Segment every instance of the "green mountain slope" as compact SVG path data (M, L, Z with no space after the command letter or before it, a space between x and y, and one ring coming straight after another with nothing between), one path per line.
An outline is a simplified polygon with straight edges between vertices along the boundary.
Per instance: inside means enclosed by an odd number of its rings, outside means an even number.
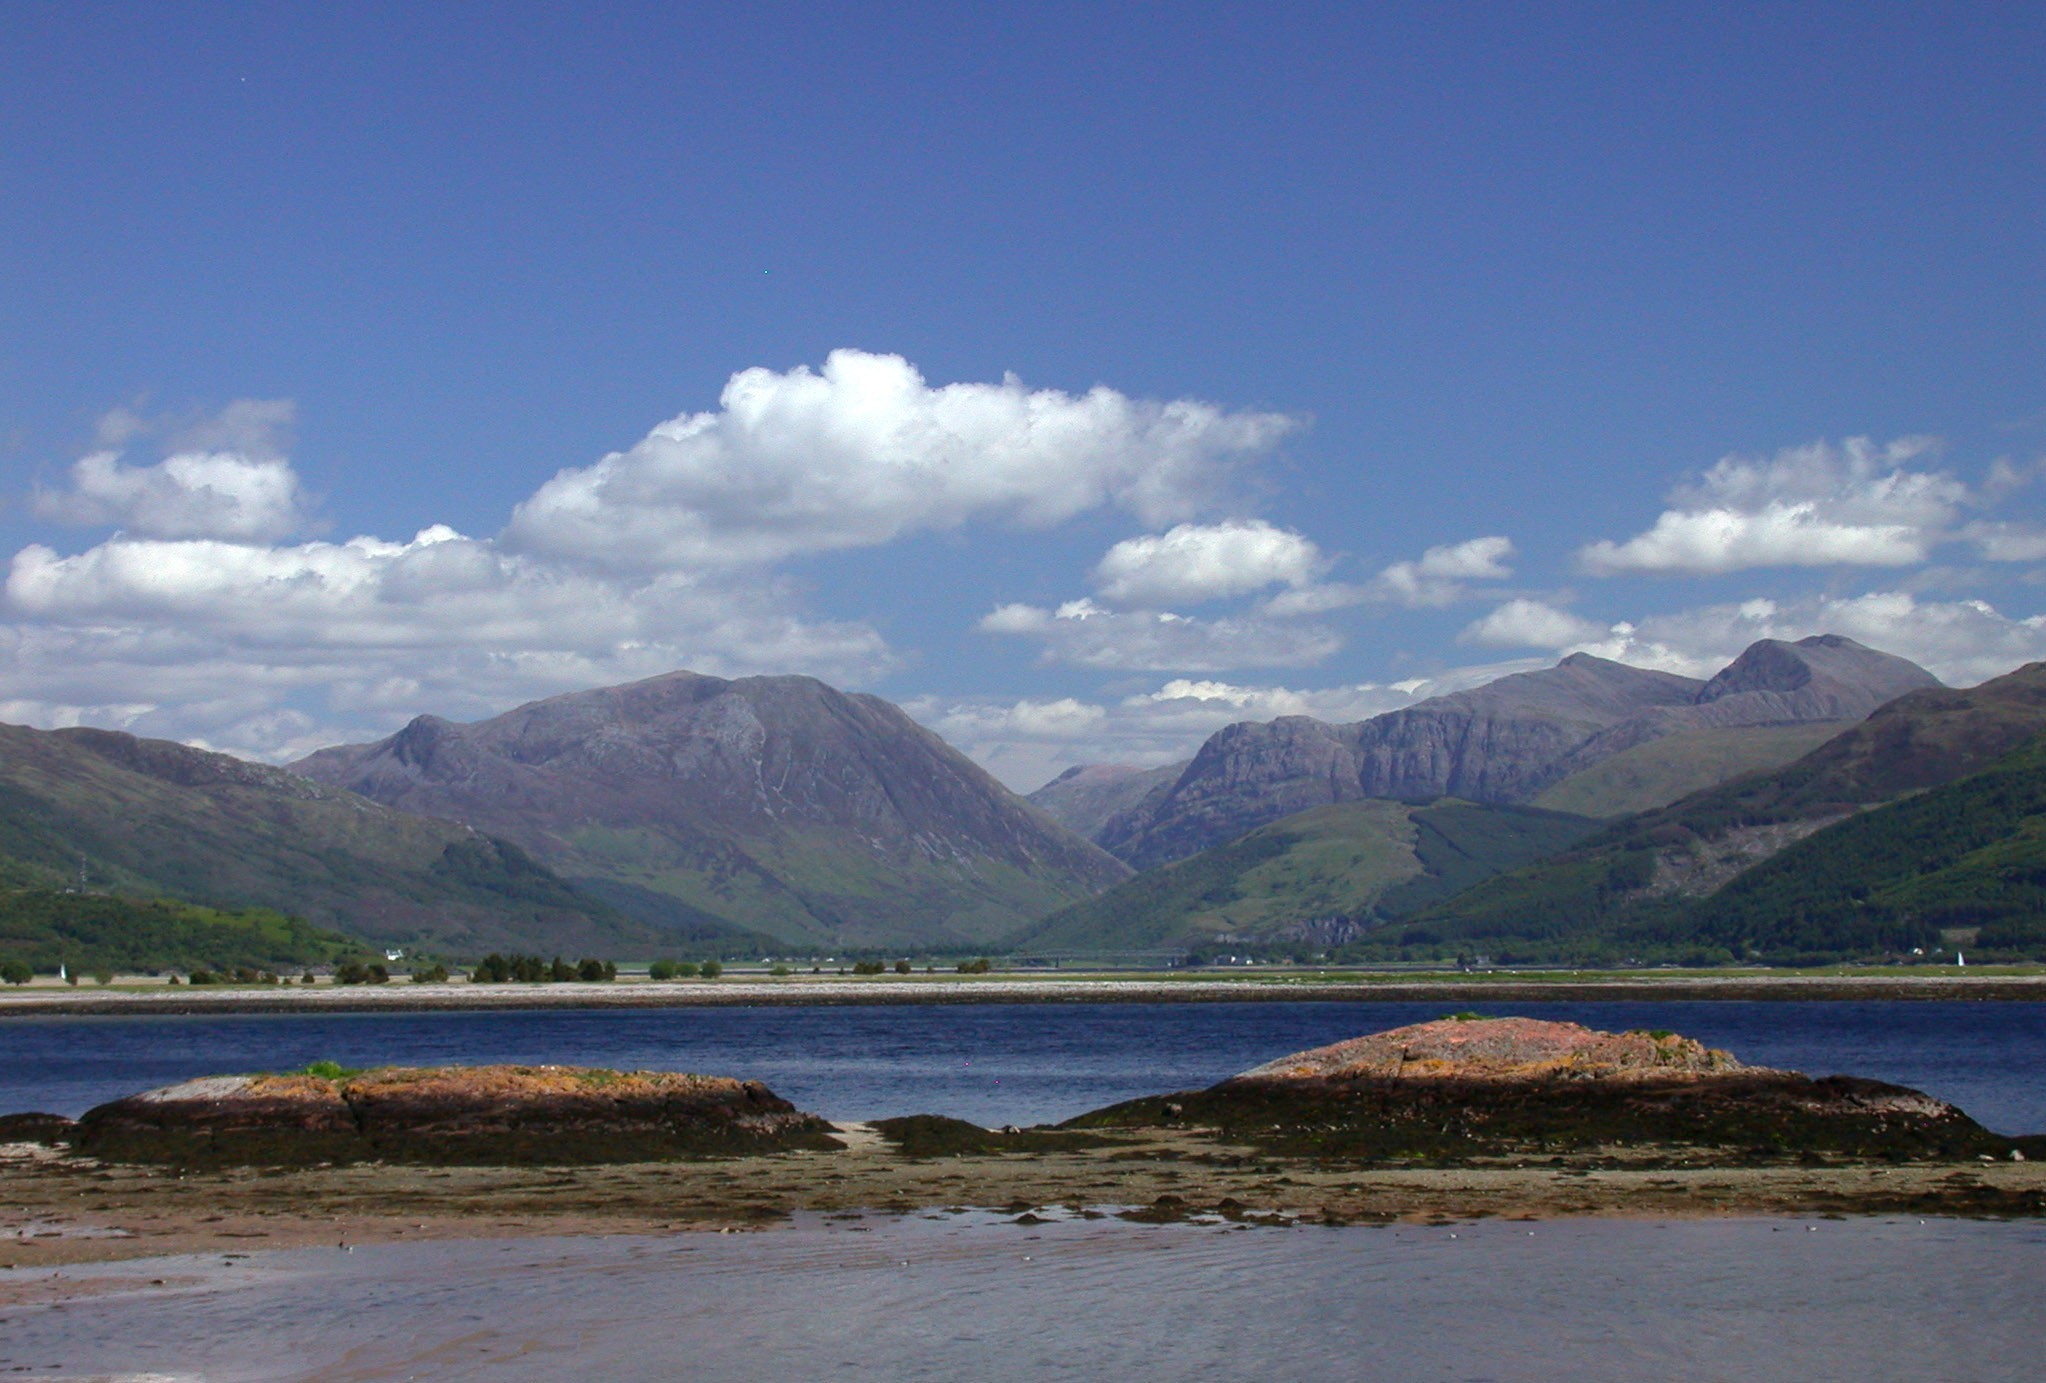
M1845 730L1849 723L1835 722L1703 730L1645 742L1594 764L1549 787L1532 800L1532 805L1555 811L1602 819L1626 816L1658 808L1745 774L1787 765Z
M1633 931L1644 940L1676 938L1741 954L1825 953L1934 947L1948 930L1973 930L1977 947L2034 952L2046 947L2046 735L2041 735L1981 773L1839 822L1748 870L1712 896L1690 904L1663 929L1645 925Z
M134 897L167 897L215 907L270 909L371 942L468 954L508 946L630 954L668 943L674 935L625 918L608 904L580 892L514 847L450 823L408 815L273 768L173 744L99 730L44 731L0 725L0 858L15 861L43 881L69 885L83 872L89 888Z
M1531 808L1486 806L1447 799L1424 805L1368 798L1314 808L1266 825L1224 845L1139 875L1095 897L1053 914L1011 940L1014 950L1074 952L1141 951L1243 942L1310 950L1337 944L1508 869L1565 847L1597 827L1592 821Z
M18 960L44 972L65 964L74 975L105 969L125 973L137 971L252 968L273 970L332 962L364 951L362 942L268 909L226 911L166 900L70 893L50 888L29 887L0 889L0 961Z
M1805 946L1791 926L1797 908L1789 885L1772 885L1766 906L1790 910L1772 919L1751 911L1744 926L1706 927L1711 911L1693 906L1695 900L1744 897L1724 890L1765 861L1867 810L1983 771L2046 728L2046 664L2034 664L1968 691L1934 690L1908 694L1784 769L1746 777L1621 821L1549 860L1492 880L1415 917L1415 930L1446 942L1486 943L1501 954L1606 959L1618 948L1645 946L1668 954L1707 953L1753 943L1766 919L1770 947L1795 953ZM1846 933L1825 933L1846 949L1883 948L1896 936L1874 921L1852 946ZM1816 858L1799 851L1778 868L1795 874L1797 860Z
M571 880L650 920L710 915L805 948L983 947L1022 924L1128 877L1128 868L1031 806L894 705L870 695L843 693L807 677L714 678L679 671L640 682L549 698L470 725L423 716L383 742L321 750L296 766L310 776L406 811L474 825L518 844Z

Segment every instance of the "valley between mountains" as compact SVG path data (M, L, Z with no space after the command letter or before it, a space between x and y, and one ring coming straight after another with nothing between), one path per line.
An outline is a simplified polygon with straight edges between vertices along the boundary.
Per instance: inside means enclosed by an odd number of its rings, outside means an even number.
M1133 957L1169 964L1223 950L1355 961L1486 957L1585 963L1898 958L1964 944L1986 957L2046 955L2046 664L1959 692L1907 661L1835 636L1759 643L1702 681L1583 656L1347 725L1295 717L1223 728L1183 765L1082 765L1021 798L890 702L797 676L720 679L687 672L550 698L468 725L423 713L386 740L323 749L284 769L105 730L0 729L0 959L42 968L316 965L379 946L463 963L494 949L641 958L680 954Z

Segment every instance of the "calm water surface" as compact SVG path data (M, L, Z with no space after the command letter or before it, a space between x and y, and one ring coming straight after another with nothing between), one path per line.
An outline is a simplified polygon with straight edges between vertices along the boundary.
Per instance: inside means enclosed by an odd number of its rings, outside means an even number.
M1068 1222L1025 1227L968 1216L830 1223L813 1219L751 1235L542 1240L291 1251L239 1259L165 1260L124 1268L135 1290L58 1310L19 1309L0 1315L0 1371L42 1376L231 1380L1009 1378L1344 1380L1763 1380L1995 1380L2036 1378L2042 1326L2036 1276L2046 1264L2046 1226L1942 1221L1493 1222L1437 1228L1258 1230Z
M1202 1086L1288 1052L1441 1015L1445 1003L1233 1002L1174 1004L933 1005L214 1017L0 1019L0 1112L37 1109L72 1115L111 1098L201 1074L297 1067L322 1058L350 1065L512 1062L687 1070L759 1079L801 1107L838 1120L932 1111L986 1124L1051 1122L1136 1095ZM1499 1004L1486 1012L1566 1019L1605 1029L1669 1028L1728 1049L1745 1061L1824 1074L1843 1072L1906 1084L1949 1100L2000 1133L2046 1132L2046 1004L1942 1002L1695 1002Z

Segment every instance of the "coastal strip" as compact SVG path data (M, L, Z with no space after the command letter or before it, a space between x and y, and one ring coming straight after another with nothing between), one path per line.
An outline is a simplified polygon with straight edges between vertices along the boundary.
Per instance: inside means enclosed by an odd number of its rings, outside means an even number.
M969 1004L1281 1002L1957 1001L2046 1002L2046 974L1946 975L1713 976L1697 975L1539 978L1510 975L1325 979L1289 976L1194 979L1085 975L989 976L728 978L703 982L560 983L539 985L401 984L369 986L95 989L42 986L0 991L0 1017L283 1013L649 1009L709 1006L799 1006Z

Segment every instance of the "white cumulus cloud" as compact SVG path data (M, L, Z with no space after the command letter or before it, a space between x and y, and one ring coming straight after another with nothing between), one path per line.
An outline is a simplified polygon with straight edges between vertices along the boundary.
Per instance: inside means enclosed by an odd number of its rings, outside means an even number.
M1279 583L1297 588L1310 584L1327 564L1316 545L1307 538L1264 521L1238 519L1212 524L1181 524L1162 534L1125 539L1111 547L1094 569L1094 583L1103 597L1120 605L1151 608L1196 603L1247 594Z
M101 420L100 439L113 445L80 458L70 469L68 488L37 491L33 506L40 516L72 524L117 526L127 532L155 538L203 538L263 543L289 536L305 526L307 500L291 464L275 452L279 430L289 424L293 412L288 401L243 400L214 417L184 428L180 440L185 446L155 464L127 465L120 446L151 428L130 412L118 411Z
M587 467L564 469L515 510L504 540L517 550L623 567L720 566L770 562L797 555L875 545L915 530L954 528L974 519L1045 527L1106 506L1123 509L1149 525L1185 520L1225 495L1238 468L1267 454L1296 424L1278 413L1231 412L1196 400L1146 401L1100 386L1080 395L1026 388L1017 380L932 386L902 357L838 349L819 371L750 369L731 376L716 411L684 415L662 424L638 444Z
M1609 627L1580 617L1537 599L1519 598L1504 603L1467 626L1458 637L1460 642L1496 647L1563 648L1604 637L1609 633Z
M1911 468L1935 446L1928 438L1908 438L1880 446L1863 437L1837 444L1816 443L1783 451L1768 459L1728 456L1670 496L1670 505L1649 530L1623 542L1600 540L1580 549L1579 564L1595 575L1626 573L1717 574L1768 566L1906 566L1928 561L1932 548L1948 537L1960 509L1972 499L1966 485L1945 472Z
M1339 649L1342 640L1330 630L1289 621L1251 616L1205 619L1164 611L1120 611L1084 598L1050 609L1015 603L998 607L979 622L981 632L1039 639L1044 662L1106 670L1222 671L1239 668L1308 666L1322 661Z
M1401 603L1412 606L1432 606L1450 603L1467 596L1466 582L1504 579L1514 574L1507 562L1514 556L1514 543L1502 536L1483 536L1459 543L1428 548L1418 560L1395 563L1385 568L1375 580L1379 590Z

